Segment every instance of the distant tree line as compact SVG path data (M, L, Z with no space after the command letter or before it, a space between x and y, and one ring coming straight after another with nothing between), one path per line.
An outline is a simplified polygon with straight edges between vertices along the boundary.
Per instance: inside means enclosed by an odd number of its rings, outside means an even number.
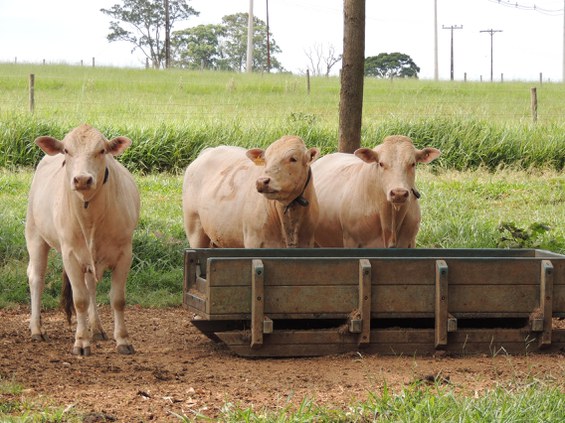
M99 9L113 19L110 24L110 33L106 36L109 42L124 41L133 44L132 52L139 49L149 61L153 68L164 68L166 61L166 42L170 45L170 65L192 69L208 69L242 71L246 65L248 13L240 13L224 16L220 24L203 25L176 31L171 30L176 22L188 20L191 16L198 16L199 12L189 6L188 0L124 0L108 9ZM262 71L275 70L282 71L283 67L275 55L281 51L270 32L269 41L270 61L267 60L267 27L265 22L254 16L253 51L253 69Z
M238 13L224 16L221 23L195 26L173 32L174 23L185 21L200 13L189 5L189 0L120 0L122 2L100 11L113 19L110 23L110 31L106 38L111 42L124 41L133 44L132 51L140 50L155 69L163 68L167 62L167 51L169 51L169 66L191 69L242 71L246 70L248 13ZM385 53L365 58L365 75L381 78L417 78L420 69L407 54L396 53ZM253 69L258 71L285 70L276 56L281 50L269 30L269 46L267 46L267 24L260 19L254 16L253 49ZM309 62L308 70L315 76L329 76L332 67L341 61L342 55L336 53L332 46L317 45L305 53Z

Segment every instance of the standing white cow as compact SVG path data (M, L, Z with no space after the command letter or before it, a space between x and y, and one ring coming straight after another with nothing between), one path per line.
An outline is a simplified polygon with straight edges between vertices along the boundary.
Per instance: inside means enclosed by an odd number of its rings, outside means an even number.
M39 163L30 189L25 231L26 241L30 259L27 271L31 294L31 316L30 327L33 340L46 340L46 334L41 325L40 311L48 254L51 247L61 253L63 262L63 289L70 282L72 302L67 298L66 309L69 320L73 305L78 319L74 345L72 352L77 355L91 355L91 338L107 339L98 315L96 300L96 285L106 269L112 269L111 303L114 313L114 336L119 354L132 354L134 350L129 339L124 319L125 297L125 286L132 259L132 235L139 218L140 198L133 176L113 157L122 153L132 143L127 137L118 137L109 141L96 129L87 125L82 125L69 132L62 141L48 136L39 137L34 141L47 155Z
M317 148L307 149L302 139L294 136L285 136L271 144L265 151L259 148L248 150L238 147L222 146L204 150L188 167L185 173L183 187L183 209L185 229L191 248L219 247L271 248L292 247L312 247L314 240L314 232L318 217L318 206L310 165L320 155Z
M421 218L420 209L418 202L419 194L415 187L416 163L429 163L440 155L440 151L430 146L421 150L415 148L411 139L404 136L396 135L386 137L382 143L373 149L361 148L352 154L336 153L324 156L313 165L313 170L320 209L320 217L315 236L316 244L322 247L375 248L414 248Z

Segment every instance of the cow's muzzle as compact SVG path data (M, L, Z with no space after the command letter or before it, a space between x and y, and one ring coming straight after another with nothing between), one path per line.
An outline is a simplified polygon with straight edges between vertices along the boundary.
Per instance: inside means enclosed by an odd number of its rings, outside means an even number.
M406 189L398 188L394 189L392 189L389 193L389 200L391 203L400 205L406 203L408 200L410 195L410 191Z
M269 194L276 193L276 190L272 189L270 185L271 178L267 177L261 177L256 180L256 188L259 193L265 194Z
M88 175L78 175L74 177L73 176L72 183L73 189L79 191L84 191L88 190L92 188L94 184L94 179L92 176Z

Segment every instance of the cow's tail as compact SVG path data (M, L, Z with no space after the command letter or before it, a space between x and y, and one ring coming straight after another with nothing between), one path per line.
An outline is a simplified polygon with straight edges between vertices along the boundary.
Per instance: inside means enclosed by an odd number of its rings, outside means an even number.
M69 325L71 322L72 315L75 310L74 307L72 289L71 285L70 280L64 269L62 275L62 283L60 304L66 314Z

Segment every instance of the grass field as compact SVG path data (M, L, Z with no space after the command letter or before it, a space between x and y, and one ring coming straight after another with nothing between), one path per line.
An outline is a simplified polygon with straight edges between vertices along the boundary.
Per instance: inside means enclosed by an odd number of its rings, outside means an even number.
M324 154L336 150L340 82L335 78L313 78L308 96L305 77L290 75L259 75L55 66L0 64L0 217L0 308L29 302L26 274L27 256L23 232L28 191L34 166L42 155L32 141L39 135L52 135L61 138L71 128L85 121L101 129L107 136L126 135L135 143L120 160L133 171L142 194L142 216L134 237L134 261L127 288L129 304L156 307L181 304L182 252L187 245L182 225L181 202L181 170L206 146L224 144L263 147L287 132L301 135L310 146L319 146ZM442 157L432 166L420 167L417 184L421 194L423 221L417 247L444 248L484 248L535 247L565 253L565 122L563 118L565 84L538 85L539 121L533 125L530 112L530 83L467 83L366 80L362 145L376 145L386 134L399 133L411 136L418 146L430 145L442 149ZM297 415L262 415L226 405L226 421L350 421L352 415L359 421L558 421L563 421L563 394L547 386L492 392L484 398L469 399L414 389L394 397L378 394L371 404L352 404L352 414L337 414L306 403ZM56 307L60 284L61 260L53 253L49 265L44 304L46 308ZM36 410L44 405L0 402L0 418L8 407L29 407L30 419L13 421L62 421L57 407L46 417ZM29 113L28 75L35 73L35 114ZM99 301L106 304L109 283L106 277L99 288ZM22 389L13 383L0 380L0 391Z

